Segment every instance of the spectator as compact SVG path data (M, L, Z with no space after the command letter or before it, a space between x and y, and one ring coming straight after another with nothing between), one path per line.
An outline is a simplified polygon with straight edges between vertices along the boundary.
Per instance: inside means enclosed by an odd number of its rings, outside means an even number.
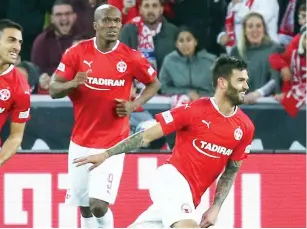
M205 48L209 52L218 55L222 52L224 52L219 44L216 43L216 39L221 30L223 29L225 16L226 16L227 2L226 0L166 0L175 3L173 6L174 15L174 19L175 25L180 26L184 25L188 26L192 28L197 32L197 36L199 39L199 45L201 49Z
M295 34L294 12L296 1L294 0L290 0L288 4L288 6L284 16L283 17L279 30L279 37L280 43L286 46L291 42L296 34ZM298 15L295 15L297 17L299 26L302 26L306 24L306 4L304 3L299 6L298 11ZM294 43L296 49L298 47L299 39L299 35L300 37L299 33L298 35L295 39ZM292 43L291 46L293 45Z
M19 71L25 76L29 84L30 88L32 94L37 94L38 92L39 84L40 72L38 67L32 63L27 61L20 61L16 66Z
M89 37L94 37L95 33L95 31L93 25L94 12L99 5L106 3L106 0L70 0L77 17L75 25L76 30Z
M177 36L176 44L177 50L174 51L166 56L161 69L159 77L161 82L161 90L163 94L172 95L188 95L190 101L198 99L202 96L209 96L213 95L212 78L210 69L216 58L214 55L209 53L205 50L199 50L198 41L194 32L189 27L181 27Z
M140 7L140 17L133 18L132 22L125 25L122 30L120 38L122 42L135 49L141 51L146 58L150 61L155 69L159 70L162 64L164 57L172 51L174 50L174 43L177 31L176 27L168 22L162 15L163 11L162 0L143 0Z
M134 18L138 16L139 16L139 9L141 0L108 0L108 4L110 4L118 8L122 13L122 23L125 24L130 21Z
M250 12L257 12L262 15L264 19L266 24L269 37L276 42L278 42L277 29L278 24L278 20L279 6L277 0L232 0L228 6L227 14L225 22L225 31L220 33L217 38L217 42L221 45L226 48L227 53L230 53L231 48L236 44L241 36L243 20L246 15Z
M281 76L283 81L282 93L275 96L276 99L280 101L284 106L286 110L291 116L295 116L300 106L304 105L306 102L306 25L302 27L300 35L299 46L298 48L294 49L289 52L288 50L281 54L272 54L269 60L272 67L274 69L281 72Z
M279 73L271 69L269 62L269 57L271 53L281 52L281 46L272 41L269 36L266 27L264 19L262 15L258 13L250 13L243 19L243 30L241 34L241 38L238 40L238 44L231 50L231 55L241 58L249 62L248 70L249 74L249 93L245 97L244 102L250 104L255 103L258 98L269 95L275 90L278 90L277 80L279 80Z
M57 67L65 50L72 45L73 39L76 33L73 28L76 19L76 15L71 4L67 1L63 0L56 0L53 6L52 10L51 21L52 25L35 39L31 55L31 61L38 66L43 73L47 73L50 77L51 75Z
M302 26L306 26L306 4L302 4L299 8L299 12L298 16L299 20L298 22L301 26L302 29ZM300 34L299 32L291 41L286 48L286 50L291 54L294 49L298 49L299 46Z
M91 38L85 34L82 34L80 35L75 36L73 40L72 45L75 45L85 40L87 40Z

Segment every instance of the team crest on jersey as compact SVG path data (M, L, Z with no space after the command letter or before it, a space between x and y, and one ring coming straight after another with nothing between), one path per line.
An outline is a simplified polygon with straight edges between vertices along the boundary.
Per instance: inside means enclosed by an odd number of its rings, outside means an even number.
M236 140L240 140L242 138L243 134L243 132L240 127L239 127L235 129L234 133L234 137Z
M117 64L117 69L120 73L124 73L127 69L127 64L123 61L119 61Z
M0 98L2 101L6 101L10 98L11 94L9 90L7 89L1 89L0 92Z

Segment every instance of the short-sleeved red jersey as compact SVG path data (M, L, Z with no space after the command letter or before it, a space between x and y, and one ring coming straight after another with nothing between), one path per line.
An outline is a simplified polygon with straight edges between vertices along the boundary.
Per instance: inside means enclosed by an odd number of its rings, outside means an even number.
M27 122L30 118L30 88L26 79L12 64L7 70L0 75L0 129L2 128L7 119L10 114L11 116L11 122L22 123Z
M172 155L167 162L175 166L178 170L186 179L190 186L195 206L199 204L201 197L206 190L217 178L223 170L229 159L236 160L240 160L245 159L250 151L251 144L254 133L254 126L250 119L244 114L242 110L237 107L233 115L228 117L225 116L219 112L213 98L203 98L187 105L178 107L168 111L156 115L156 120L161 124L164 134L166 135L176 130L176 140Z
M116 103L115 98L120 99L129 100L133 81L134 78L143 83L148 84L153 82L156 75L155 71L141 53L130 48L124 44L118 41L114 48L110 51L105 53L98 50L95 38L81 42L68 49L63 56L61 62L56 70L56 74L68 80L72 80L76 76L77 72L85 72L90 70L88 78L86 83L71 92L69 96L73 104L75 121L71 138L73 142L85 147L96 148L109 148L128 136L130 130L128 117L120 118L116 113Z

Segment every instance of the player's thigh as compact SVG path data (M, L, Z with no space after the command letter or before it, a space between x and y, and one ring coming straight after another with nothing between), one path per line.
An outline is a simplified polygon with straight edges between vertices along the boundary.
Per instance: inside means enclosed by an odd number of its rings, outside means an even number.
M90 172L89 181L89 197L97 199L102 200L111 204L114 204L118 191L123 170L125 154L119 154L121 155L116 155L109 158L103 163L99 166Z
M76 164L73 164L73 161L77 158L88 156L89 150L88 148L82 147L72 142L71 142L69 147L68 162L68 179L70 192L73 194L77 194L81 193L88 192L88 190L89 170L88 170L90 165L83 165L85 166L76 167Z
M150 190L150 194L154 205L160 209L161 215L161 219L164 227L169 227L175 223L186 220L191 220L196 222L197 217L195 213L195 209L192 195L189 184L179 171L173 166L169 164L167 164L158 168L154 177L153 181L153 185Z
M85 206L85 207L89 206L88 190L89 174L89 165L82 166L78 167L73 163L74 159L81 157L88 156L89 150L88 148L79 146L71 141L69 148L68 161L68 189L66 195L65 203L75 206Z

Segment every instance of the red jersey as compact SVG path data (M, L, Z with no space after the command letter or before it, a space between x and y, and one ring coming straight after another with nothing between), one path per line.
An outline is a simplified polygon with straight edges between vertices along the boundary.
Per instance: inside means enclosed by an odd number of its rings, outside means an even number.
M70 81L76 76L77 72L84 72L91 70L86 83L71 92L69 96L73 104L75 120L71 140L77 144L85 147L96 148L109 148L125 138L128 137L130 129L129 122L129 117L120 118L116 113L116 98L120 99L129 100L131 93L132 84L134 78L143 83L148 84L153 82L156 75L155 71L141 53L130 48L119 41L111 51L105 53L98 50L95 38L82 42L68 49L63 56L61 62L56 70L56 74Z
M223 170L229 159L238 161L244 159L250 151L251 143L254 132L254 126L250 119L237 107L233 115L227 117L220 113L217 106L212 98L203 98L192 103L175 108L172 110L161 113L156 116L157 121L161 124L164 134L166 135L176 130L176 140L172 155L167 162L175 166L180 173L186 178L190 186L195 206L199 204L202 196L206 190L217 178Z
M30 88L28 84L27 80L12 64L7 70L0 75L0 129L2 128L7 119L10 114L11 116L11 122L22 123L27 122L30 118Z

